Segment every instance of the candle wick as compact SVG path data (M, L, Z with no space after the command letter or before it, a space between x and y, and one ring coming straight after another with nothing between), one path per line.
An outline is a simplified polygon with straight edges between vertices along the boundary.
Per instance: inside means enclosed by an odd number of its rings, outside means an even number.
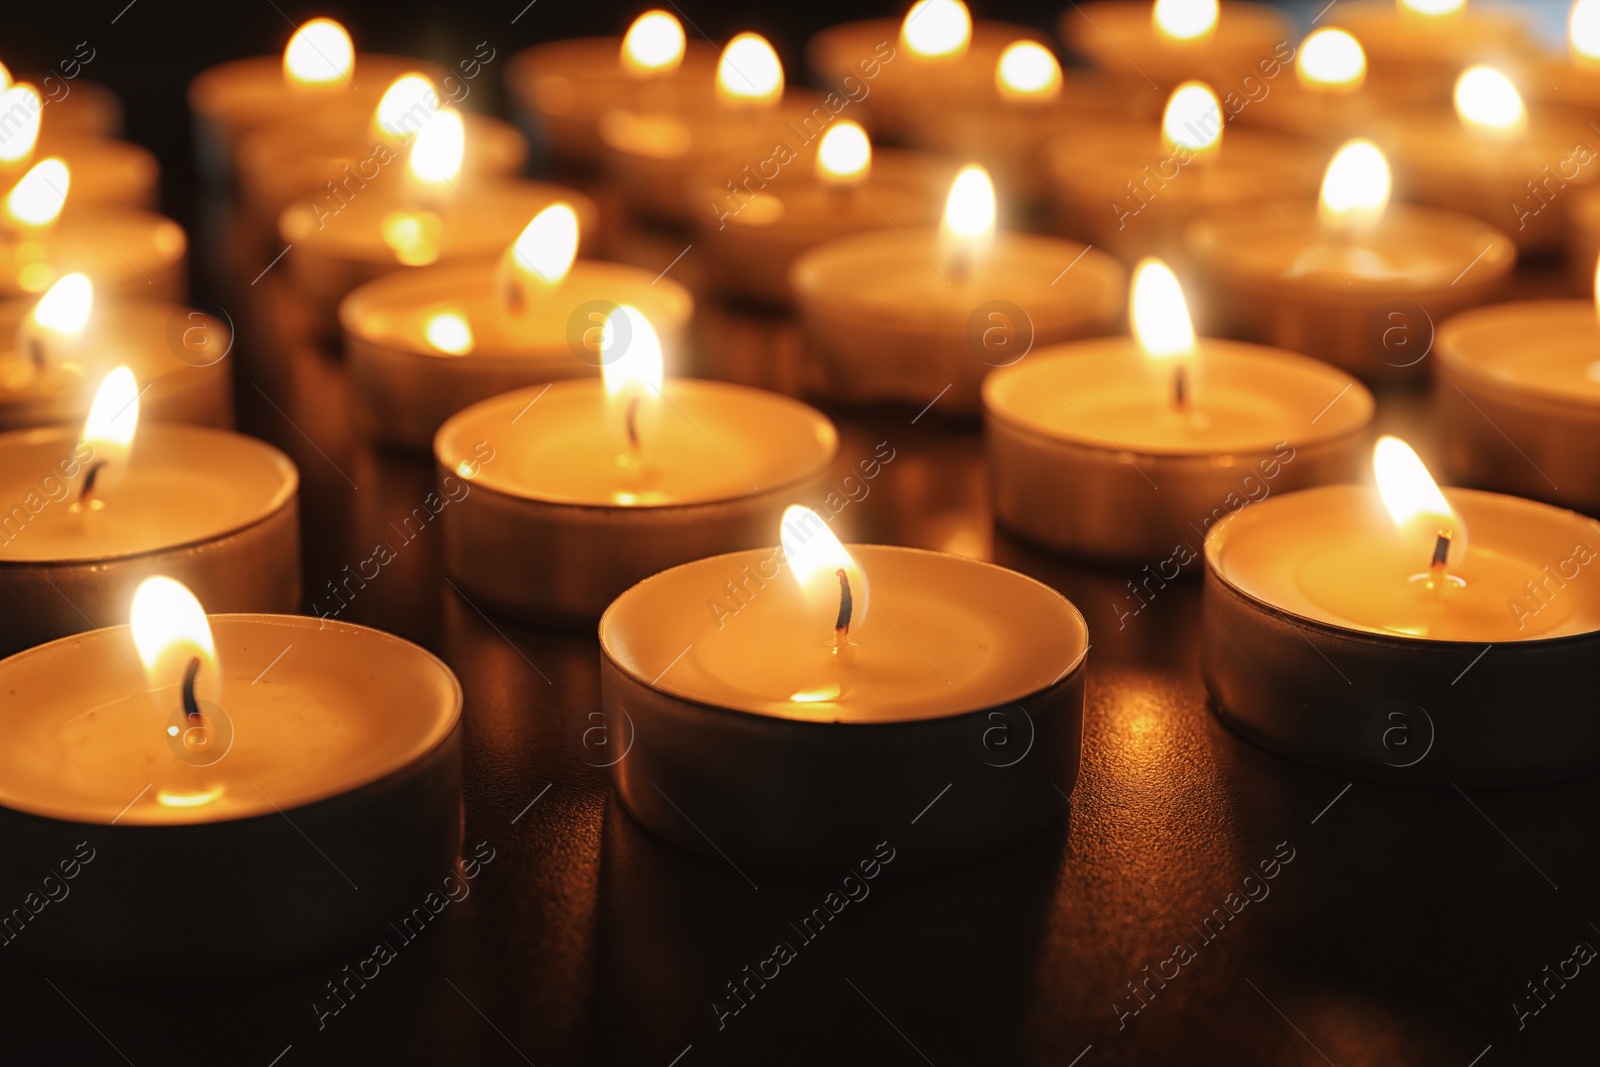
M46 347L42 338L36 332L28 338L28 350L30 359L37 377L41 377L45 374L47 367L47 358Z
M1437 584L1444 578L1453 536L1452 532L1447 530L1440 530L1437 535L1431 562L1429 568Z
M104 466L104 460L94 462L87 468L78 501L80 506L88 504L93 497L98 475Z
M640 439L637 424L637 417L642 397L635 395L628 399L625 408L624 420L626 437L631 451L636 455L640 450Z
M187 665L182 686L182 704L187 717L192 722L201 722L202 716L195 694L195 688L197 676L201 667L201 661L199 657L193 657Z
M529 305L524 288L519 279L513 276L506 279L503 296L505 307L512 316L521 316Z
M1174 409L1181 413L1187 413L1190 408L1190 390L1188 370L1184 364L1180 363L1174 367L1172 378L1172 399Z
M848 576L843 567L836 570L840 585L840 604L834 634L836 651L847 646L850 625L853 614L853 595Z

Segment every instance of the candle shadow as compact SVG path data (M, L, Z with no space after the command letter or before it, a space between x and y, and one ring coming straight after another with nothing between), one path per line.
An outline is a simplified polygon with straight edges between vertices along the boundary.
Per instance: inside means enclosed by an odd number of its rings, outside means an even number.
M844 1032L862 1063L905 1057L904 1040L881 1022L885 1016L919 1035L918 1044L942 1050L941 1061L1016 1062L1022 1050L998 1034L1018 1035L1059 873L1065 864L1066 817L1004 854L938 873L914 874L904 864L916 846L910 837L879 847L888 864L863 855L876 877L865 879L860 866L814 877L781 876L692 855L653 837L611 801L607 803L600 875L599 958L593 1039L602 1062L669 1062L692 1043L697 1063L824 1063L835 1057ZM955 929L953 915L994 914L996 923Z

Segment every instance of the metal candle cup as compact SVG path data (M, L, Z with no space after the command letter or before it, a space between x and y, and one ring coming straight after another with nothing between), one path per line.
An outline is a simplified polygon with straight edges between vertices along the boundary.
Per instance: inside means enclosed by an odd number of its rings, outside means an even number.
M1155 28L1152 4L1096 1L1074 5L1061 15L1057 30L1070 49L1088 57L1093 65L1124 79L1146 84L1153 80L1163 92L1191 78L1217 85L1220 90L1258 72L1258 63L1273 59L1283 47L1292 59L1294 34L1291 23L1281 12L1269 6L1232 0L1221 3L1214 31L1196 40L1179 40L1164 35Z
M778 549L768 548L699 560L648 578L619 597L601 619L602 693L609 739L623 755L610 768L624 809L651 831L684 848L751 868L815 871L853 862L862 846L914 834L916 866L944 867L1004 848L1059 818L1078 774L1087 633L1081 614L1061 594L1015 572L961 557L898 547L849 545L871 589L865 624L838 673L846 688L836 699L820 701L789 690L809 652L819 652L817 682L834 681L820 633L813 646L794 625L806 608ZM743 583L747 600L730 618L706 610L730 581Z
M1371 487L1327 486L1268 500L1224 520L1206 541L1203 670L1218 716L1249 739L1299 760L1346 774L1403 784L1524 785L1575 776L1600 765L1600 725L1591 706L1600 671L1600 579L1590 578L1586 563L1600 555L1600 528L1580 515L1517 498L1458 489L1444 495L1471 531L1471 548L1459 569L1464 597L1431 605L1449 626L1454 606L1467 616L1437 637L1413 636L1350 614L1381 614L1359 600L1408 595L1404 577L1398 589L1382 590L1361 557L1395 531ZM1346 607L1332 606L1304 590L1305 581L1339 585ZM1337 557L1345 559L1348 569L1319 566Z
M1181 416L1166 411L1167 394L1133 339L1115 338L1057 346L992 375L984 385L985 422L997 521L1036 544L1083 557L1131 563L1173 560L1175 576L1185 561L1178 550L1188 544L1191 561L1210 528L1223 517L1271 495L1349 478L1363 459L1375 403L1366 388L1331 367L1288 352L1235 342L1202 339L1195 352L1197 387L1191 409Z
M298 474L287 456L253 438L190 426L153 424L139 427L121 480L102 494L103 510L77 511L87 458L80 455L77 430L44 428L0 434L0 507L0 599L17 607L0 620L0 651L8 652L125 619L134 588L147 576L164 573L185 582L205 603L226 611L294 612L300 603L299 540L296 500Z
M472 601L516 617L560 624L591 624L618 594L645 577L689 560L769 542L785 507L815 487L833 461L839 443L833 424L812 408L776 394L719 382L678 379L663 383L657 433L641 443L640 455L650 465L638 479L620 466L601 381L570 380L504 394L461 411L442 426L433 445L439 473L466 479L472 488L443 518L445 570Z
M461 838L460 687L451 671L431 654L392 635L342 622L281 615L209 616L221 676L210 718L231 728L232 747L205 767L180 757L165 733L170 712L182 714L176 690L148 692L128 625L65 638L0 661L0 686L24 709L1 722L7 770L0 778L0 841L11 858L0 878L7 909L51 892L51 880L71 891L20 927L7 926L7 951L39 967L116 982L240 978L296 969L384 936L452 872ZM196 886L215 906L200 908Z
M68 207L53 227L40 235L25 237L0 258L0 298L42 294L61 276L78 271L90 276L100 294L120 293L132 296L178 301L185 297L187 237L177 223L164 216L120 208L100 207L87 217Z

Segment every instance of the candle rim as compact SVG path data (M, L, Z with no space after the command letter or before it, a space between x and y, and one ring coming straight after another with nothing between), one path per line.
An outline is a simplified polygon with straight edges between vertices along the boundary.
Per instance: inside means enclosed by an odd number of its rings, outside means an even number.
M1090 644L1088 623L1079 607L1062 592L1030 576L995 563L946 552L900 545L846 543L842 546L866 571L871 568L873 555L927 556L1000 573L997 581L1019 581L1025 587L1035 587L1046 595L1040 602L1066 608L1062 619L1072 627L1071 640L1075 646L1066 666L1052 681L1042 686L1032 685L980 706L867 722L821 720L812 715L779 713L778 708L788 709L790 702L773 700L760 707L712 703L674 688L664 675L651 676L646 670L629 666L627 654L618 647L619 616L654 582L689 568L765 557L774 547L741 550L690 561L660 571L623 592L602 614L597 629L602 656L629 679L659 695L706 710L733 716L738 722L767 721L798 729L848 728L857 730L886 729L947 721L1016 705L1065 686L1075 684L1085 669Z
M1229 577L1224 558L1230 537L1238 537L1237 531L1286 507L1305 507L1317 500L1338 497L1366 501L1378 494L1371 484L1339 483L1312 487L1265 499L1226 515L1209 530L1203 547L1208 585L1213 580L1230 593L1248 601L1276 617L1293 620L1299 625L1313 627L1330 637L1381 645L1476 650L1490 642L1480 639L1441 639L1370 628L1350 620L1343 624L1278 605ZM1600 521L1563 507L1503 493L1450 486L1440 487L1453 509L1468 519L1478 506L1503 501L1545 516L1563 516L1600 526ZM1522 637L1496 637L1492 643L1508 651L1600 641L1600 620L1593 629L1576 632Z
M1509 389L1561 411L1594 414L1600 407L1600 382L1585 394L1555 385L1496 373L1496 369L1516 366L1517 361L1508 357L1491 358L1503 350L1480 341L1468 344L1475 334L1503 326L1502 319L1538 314L1540 331L1552 331L1555 326L1564 329L1570 324L1595 335L1595 360L1600 363L1600 314L1593 299L1552 299L1511 301L1471 308L1453 315L1438 326L1433 353L1453 373L1490 389ZM1546 344L1553 339L1550 333L1540 333L1541 343ZM1490 358L1480 358L1485 352Z
M388 631L330 617L265 613L207 613L207 618L220 649L234 626L250 623L294 631L331 631L408 650L401 654L418 655L445 681L448 710L416 744L394 755L381 772L347 788L336 786L326 792L311 791L287 809L269 805L268 810L209 819L144 821L137 810L128 810L116 824L178 833L188 828L279 818L284 810L291 812L368 790L413 772L428 756L451 742L463 717L464 691L456 674L442 658L425 647ZM58 638L20 651L0 659L0 675L32 657L59 654L69 647L101 648L104 642L88 640L100 636L112 642L111 648L128 654L123 659L135 659L130 624L124 623ZM58 805L18 805L0 782L0 809L61 822L81 825L109 826L109 820L76 818ZM138 692L142 681L128 689L129 696ZM116 817L114 802L105 811ZM204 807L189 810L204 814Z

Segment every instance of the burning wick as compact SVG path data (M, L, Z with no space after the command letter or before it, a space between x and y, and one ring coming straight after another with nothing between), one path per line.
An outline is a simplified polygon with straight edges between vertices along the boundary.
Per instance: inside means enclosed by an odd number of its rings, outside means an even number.
M626 405L624 419L626 437L631 451L636 457L640 450L640 437L637 426L637 418L641 400L640 396L636 395L629 398Z
M87 468L78 501L80 507L88 506L92 501L98 474L105 465L104 461L96 461Z
M1172 379L1172 396L1174 409L1181 413L1187 413L1190 407L1188 371L1186 367L1181 364L1174 368Z
M1453 536L1452 532L1445 530L1439 530L1430 565L1430 573L1435 584L1442 584L1445 577L1448 558Z
M850 624L853 613L853 595L845 568L839 567L836 572L840 585L840 604L834 634L836 653L847 647Z
M38 335L29 336L28 345L29 356L36 375L42 377L46 372L48 363L46 349L42 339Z
M191 720L200 720L202 716L195 695L196 680L201 666L201 661L199 657L194 657L188 663L182 685L182 703L187 717Z

